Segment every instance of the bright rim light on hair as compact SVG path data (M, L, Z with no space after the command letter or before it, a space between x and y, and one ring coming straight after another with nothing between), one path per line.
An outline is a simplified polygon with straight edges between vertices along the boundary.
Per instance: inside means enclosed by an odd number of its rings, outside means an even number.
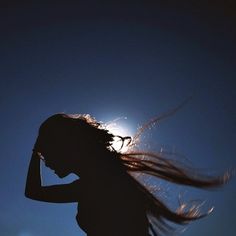
M127 126L122 125L115 122L112 122L107 125L106 124L106 129L111 133L118 136L125 137L130 136L131 138L131 133ZM113 141L112 146L116 151L123 152L123 153L127 151L129 147L127 145L129 140L125 140L124 143L122 141L119 137L115 137L114 139L114 143ZM123 147L122 148L122 143L123 143Z

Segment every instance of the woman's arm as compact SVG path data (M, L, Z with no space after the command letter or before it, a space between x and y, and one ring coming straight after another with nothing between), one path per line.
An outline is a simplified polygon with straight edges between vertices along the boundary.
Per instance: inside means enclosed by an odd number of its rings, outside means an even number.
M25 191L25 196L31 198L37 195L38 195L41 190L42 186L41 185L41 175L40 170L41 172L40 162L40 158L37 152L33 151L30 162L27 177Z
M79 192L79 180L77 180L69 184L56 185L48 186L42 186L41 176L40 157L38 153L34 151L32 155L31 160L29 166L25 190L25 196L28 198L40 201L50 202L57 203L61 203L78 202Z

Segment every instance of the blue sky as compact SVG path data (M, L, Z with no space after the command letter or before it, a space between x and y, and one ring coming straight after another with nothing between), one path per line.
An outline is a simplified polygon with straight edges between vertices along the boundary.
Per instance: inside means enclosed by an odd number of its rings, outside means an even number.
M29 200L24 197L24 185L31 152L40 123L51 114L60 112L77 113L89 113L100 121L108 121L120 117L128 117L123 121L133 134L140 124L176 106L189 96L193 96L192 100L175 115L167 119L147 134L145 141L151 140L153 146L164 145L176 150L187 156L196 167L209 169L221 173L228 168L236 166L235 147L236 121L235 104L236 99L235 64L235 24L234 7L228 0L223 4L205 5L202 0L194 4L190 0L177 4L170 0L165 3L108 1L70 1L54 3L26 4L13 3L9 2L0 8L0 25L1 29L0 46L0 69L1 141L1 179L0 232L2 236L85 235L75 223L76 204L48 204ZM236 209L235 177L225 188L207 193L203 191L197 192L187 189L187 194L194 198L195 194L208 199L209 204L216 207L212 215L191 225L182 235L187 236L203 235L228 236L235 235L236 228L234 220ZM61 182L47 170L43 169L45 184ZM62 182L70 181L75 177L71 176ZM170 187L171 191L178 192L178 188Z

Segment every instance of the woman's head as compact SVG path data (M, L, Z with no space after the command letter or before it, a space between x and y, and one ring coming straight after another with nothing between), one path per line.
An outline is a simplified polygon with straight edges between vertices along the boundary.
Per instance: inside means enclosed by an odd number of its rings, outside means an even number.
M89 115L78 115L56 114L47 119L41 124L37 141L35 145L35 150L41 154L45 160L45 164L50 168L54 170L59 177L63 177L75 171L73 169L86 165L91 157L99 151L108 149L108 148L113 140L113 135L109 133L106 129L102 129L99 123Z

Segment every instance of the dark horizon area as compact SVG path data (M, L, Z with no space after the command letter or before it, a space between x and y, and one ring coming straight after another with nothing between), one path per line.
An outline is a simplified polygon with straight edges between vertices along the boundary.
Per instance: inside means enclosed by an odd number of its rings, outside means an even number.
M40 124L50 115L60 112L90 114L99 121L108 122L120 117L128 117L119 121L132 136L140 125L152 118L174 108L191 95L192 99L174 115L165 120L144 135L144 142L150 142L153 147L165 146L172 150L176 150L187 157L194 166L217 173L222 173L228 169L236 167L236 122L235 102L236 98L236 9L234 1L179 1L109 1L89 1L49 1L45 3L16 3L9 1L0 4L0 69L1 141L1 199L0 234L4 236L39 236L86 235L78 227L75 220L76 204L48 204L30 200L24 197L24 190L28 164ZM221 189L208 192L161 183L168 201L172 206L180 191L185 191L187 199L203 198L207 200L207 205L216 207L211 215L190 225L181 235L186 236L208 235L221 236L234 236L236 231L235 220L236 204L235 177L231 182ZM53 184L61 181L48 170L43 167L44 184ZM75 176L69 176L63 182L70 182Z

